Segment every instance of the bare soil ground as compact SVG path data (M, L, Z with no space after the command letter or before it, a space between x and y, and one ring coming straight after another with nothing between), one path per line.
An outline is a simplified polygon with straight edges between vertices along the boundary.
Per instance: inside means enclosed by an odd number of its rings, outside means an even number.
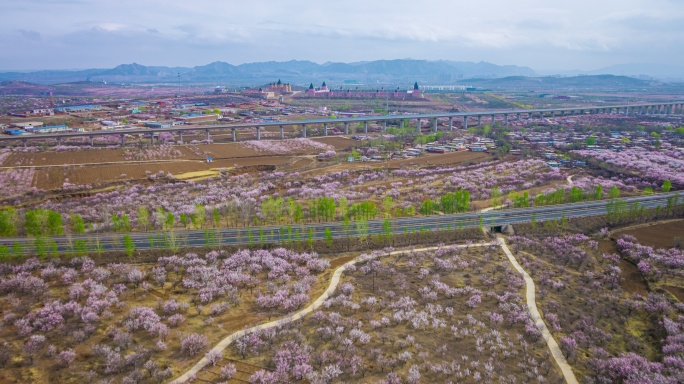
M396 159L383 162L367 162L341 163L318 161L313 155L321 151L317 149L306 150L288 155L276 155L247 148L239 143L187 145L174 146L173 150L158 154L150 160L133 160L137 155L154 152L154 147L128 147L124 149L89 149L59 152L50 151L30 153L13 153L0 165L8 167L20 166L36 167L36 175L33 186L41 189L50 190L60 188L66 182L83 185L91 185L106 182L144 179L148 172L157 173L161 171L174 175L191 172L207 171L213 168L238 168L258 166L274 166L277 170L288 171L311 172L315 174L351 169L398 168L409 166L418 166L461 165L489 161L494 157L486 153L475 153L467 151L454 152L443 154L429 154L420 158ZM338 151L344 151L357 142L348 138L331 136L312 139L332 146ZM212 157L214 162L206 163L206 157ZM173 155L164 154L173 152Z
M650 290L648 284L643 279L636 266L632 263L622 258L619 265L621 272L621 278L623 279L620 285L622 289L631 293L635 293L646 296ZM603 240L599 242L599 251L603 254L619 254L615 242L612 240Z
M668 285L664 285L663 288L668 292L676 297L680 302L684 302L684 288L676 286Z
M656 248L670 248L674 246L674 238L678 236L680 237L684 237L684 220L675 220L662 223L655 223L628 229L623 231L618 231L614 233L614 237L618 237L621 235L628 235L636 237L640 244Z

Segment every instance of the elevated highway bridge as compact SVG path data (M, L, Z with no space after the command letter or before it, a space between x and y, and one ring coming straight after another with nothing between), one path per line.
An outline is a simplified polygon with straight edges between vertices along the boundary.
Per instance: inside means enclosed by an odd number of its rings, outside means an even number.
M543 109L498 110L474 112L457 112L376 116L367 116L336 118L328 118L288 121L243 123L197 126L186 126L182 125L165 128L141 128L121 130L103 130L97 131L7 136L0 135L0 145L20 141L25 145L30 141L53 139L59 141L68 138L90 138L92 146L94 137L103 136L119 136L123 146L127 135L134 135L166 132L178 135L182 143L184 133L190 131L205 131L206 140L210 140L212 131L231 130L233 141L237 141L238 131L242 129L256 130L256 139L261 140L261 129L278 127L280 131L279 139L285 139L285 129L293 130L300 127L301 137L307 137L307 126L322 126L322 136L327 136L331 127L343 129L345 134L349 134L349 128L362 124L364 133L368 133L368 125L372 122L381 124L384 133L389 123L395 123L403 127L404 121L417 120L417 126L421 128L423 120L430 121L432 132L438 132L438 119L449 119L446 130L450 131L454 129L455 120L461 120L461 127L466 129L473 120L477 118L477 125L481 125L484 118L494 122L498 115L506 125L510 118L522 119L593 114L656 115L667 115L675 113L684 113L684 102L669 102L665 103L644 103L636 104L574 107Z

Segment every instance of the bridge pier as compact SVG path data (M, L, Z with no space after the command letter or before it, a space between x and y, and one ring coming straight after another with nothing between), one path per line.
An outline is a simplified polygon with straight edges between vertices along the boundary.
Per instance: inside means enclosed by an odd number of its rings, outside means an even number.
M90 146L93 147L94 145L94 136L90 136Z
M492 128L495 124L495 116L493 113L491 116L491 122Z
M507 125L508 125L508 114L504 114L504 124Z
M210 130L208 129L205 130L206 136L206 141L209 142L211 140L210 135Z
M344 124L344 134L347 135L349 134L349 124L350 123L346 122ZM402 119L402 123L403 125L403 121Z
M256 140L261 140L261 129L260 127L256 127Z
M58 137L57 140L58 145L61 146L62 142L62 137Z
M448 127L449 131L452 131L453 129L453 117L450 116L449 118Z
M478 115L478 121L477 126L481 126L481 124L482 116L480 115Z
M516 120L519 121L521 120L521 113L517 113L517 115Z
M432 132L437 132L437 118L434 118L432 122Z
M232 141L235 142L237 141L237 131L236 133L237 129L235 128L233 128L231 129L232 133Z
M121 140L121 147L124 147L125 145L125 134L121 134L120 136Z
M368 122L366 121L364 121L364 134L367 134L368 132Z
M383 120L382 129L383 134L385 131L386 133L387 127L387 120Z
M551 111L551 117L554 118L555 118L556 114L556 113L555 109L554 111Z
M280 139L283 140L284 138L284 126L282 125L279 126L280 130Z
M23 138L22 141L24 148L28 147L27 146L27 139Z
M305 138L307 137L307 131L306 131L307 129L306 124L303 124L301 125L302 129L302 137Z
M328 124L326 123L324 123L324 136L328 136Z
M179 141L182 145L183 141L183 131L180 131L178 132L179 136Z
M463 129L467 129L468 127L468 116L466 115L464 116L463 117Z

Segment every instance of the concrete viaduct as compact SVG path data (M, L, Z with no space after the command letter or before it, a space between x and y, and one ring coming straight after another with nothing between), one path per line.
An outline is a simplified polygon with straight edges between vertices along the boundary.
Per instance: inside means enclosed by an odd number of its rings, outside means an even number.
M233 141L237 141L237 132L242 128L256 128L256 139L261 141L261 129L278 126L280 130L280 139L285 139L285 127L301 127L301 137L307 137L307 126L314 125L323 125L323 135L327 137L330 126L344 126L344 134L349 134L349 125L363 123L363 132L367 134L369 122L381 122L383 133L387 127L388 122L398 122L402 127L405 120L417 120L417 125L420 129L423 119L431 122L432 131L436 132L438 128L438 118L448 118L448 131L453 130L454 119L462 119L464 129L468 127L471 121L476 118L478 126L482 124L483 117L493 123L497 116L502 116L504 125L509 122L509 117L513 117L518 120L525 118L538 118L562 116L594 114L655 115L667 115L675 113L684 113L684 102L669 102L667 103L656 103L604 106L595 106L543 109L504 110L490 111L423 114L376 116L367 116L344 118L331 118L290 121L249 123L203 126L176 126L167 128L151 129L132 129L109 131L74 132L70 133L5 136L0 137L0 144L20 140L26 145L28 140L56 139L60 144L63 138L89 137L92 145L94 136L119 136L123 146L126 135L168 132L178 134L180 143L183 139L183 133L189 131L205 131L207 141L211 138L210 131L231 129Z

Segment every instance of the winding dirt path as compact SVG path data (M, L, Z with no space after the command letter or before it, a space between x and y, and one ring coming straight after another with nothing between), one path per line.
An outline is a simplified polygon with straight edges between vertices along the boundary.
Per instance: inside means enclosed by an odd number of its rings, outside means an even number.
M328 287L321 296L305 308L289 316L239 331L233 333L219 342L212 350L222 352L235 341L255 331L276 327L298 320L320 307L336 289L342 275L347 268L358 263L382 257L405 254L415 252L437 251L440 247L427 247L418 249L397 251L381 254L359 256L336 269L333 273ZM467 245L454 245L459 248L478 247L499 245L506 255L513 266L524 278L526 286L526 301L532 319L540 330L551 352L554 359L563 373L565 380L568 384L579 384L557 343L546 326L537 308L535 298L535 285L531 278L519 264L508 248L503 237L498 237L494 242L484 242ZM183 384L209 364L209 360L204 356L198 363L182 375L171 382L171 384Z
M513 266L524 278L526 286L526 302L532 319L540 330L545 341L554 359L561 370L567 384L579 384L571 368L563 354L559 346L551 334L541 316L536 305L535 293L536 289L534 282L527 272L521 267L509 249L503 237L499 236L497 242L504 252Z

